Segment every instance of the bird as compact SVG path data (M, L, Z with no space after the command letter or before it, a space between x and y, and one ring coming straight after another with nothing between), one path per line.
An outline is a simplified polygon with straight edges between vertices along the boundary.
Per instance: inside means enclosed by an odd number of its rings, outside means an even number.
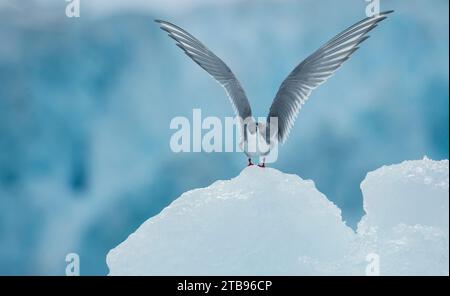
M177 46L189 57L209 74L225 89L239 123L241 134L239 145L248 158L248 166L253 165L252 159L256 157L262 158L262 164L257 165L265 168L265 158L277 143L283 144L287 139L302 106L310 96L311 92L330 78L341 65L351 57L353 53L359 49L360 44L369 38L369 33L394 10L389 10L365 18L339 33L307 57L290 72L279 88L271 105L265 122L258 122L253 118L250 104L245 92L240 83L229 67L216 55L195 37L180 27L167 21L155 20L159 25L161 29L167 32L169 37L175 40Z

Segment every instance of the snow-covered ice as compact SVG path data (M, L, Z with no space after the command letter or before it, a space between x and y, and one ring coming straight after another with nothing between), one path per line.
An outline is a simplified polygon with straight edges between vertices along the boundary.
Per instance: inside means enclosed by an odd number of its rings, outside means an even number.
M356 233L342 221L340 210L316 189L314 182L270 168L262 169L255 166L246 168L235 178L225 181L218 181L207 187L186 192L156 216L147 220L125 241L108 253L107 260L111 275L364 275L374 255L378 257L376 264L381 275L448 275L449 269L448 249L449 223L449 207L448 160L436 161L425 159L416 161L407 161L396 165L386 166L369 173L361 185L366 213L358 225Z
M380 257L380 272L385 275L449 275L449 173L448 160L442 161L434 161L426 158L416 161L406 161L399 165L385 166L367 175L361 186L364 198L364 207L366 214L359 223L357 231L360 255L371 252L377 253Z

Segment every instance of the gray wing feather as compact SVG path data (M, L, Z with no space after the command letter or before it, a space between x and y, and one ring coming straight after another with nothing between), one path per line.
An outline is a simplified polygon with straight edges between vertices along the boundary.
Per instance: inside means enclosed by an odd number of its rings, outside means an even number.
M176 41L176 45L182 49L189 57L212 76L223 87L224 87L231 102L235 113L243 119L245 119L251 115L251 109L245 93L239 82L226 64L218 57L193 36L179 27L166 21L156 20L160 25L161 29L167 32L169 36Z
M376 27L379 22L385 19L387 14L393 11L387 11L375 16L364 19L345 30L333 38L300 63L289 75L283 82L280 87L271 106L267 119L270 124L270 117L278 117L278 140L282 143L286 140L302 105L305 103L312 91L332 76L337 69L357 50L359 45L368 38L367 33Z

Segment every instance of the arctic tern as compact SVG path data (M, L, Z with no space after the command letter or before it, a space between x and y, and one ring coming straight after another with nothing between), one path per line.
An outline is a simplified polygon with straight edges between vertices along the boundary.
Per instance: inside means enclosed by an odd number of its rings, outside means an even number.
M196 38L181 28L167 21L155 20L168 35L176 41L176 45L182 49L189 57L212 76L225 90L236 114L239 119L241 132L240 147L248 157L248 165L252 165L252 158L261 156L263 160L260 166L265 167L265 158L278 140L281 144L285 142L301 107L309 97L312 91L332 76L337 69L357 50L362 42L369 38L368 33L373 29L393 11L385 11L362 20L349 27L334 37L297 65L282 83L271 105L269 113L265 122L256 122L252 116L251 108L246 95L240 83L227 65Z

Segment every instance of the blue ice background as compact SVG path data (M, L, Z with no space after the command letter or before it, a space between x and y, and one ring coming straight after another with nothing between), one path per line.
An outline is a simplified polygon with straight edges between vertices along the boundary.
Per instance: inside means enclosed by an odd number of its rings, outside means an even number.
M102 15L84 13L80 19L69 19L64 16L64 0L49 6L33 1L18 1L13 5L0 5L0 274L64 274L66 253L76 252L81 256L81 274L107 274L105 260L106 252L122 241L144 221L155 214L186 190L207 186L216 180L232 178L238 174L246 162L244 154L214 153L173 154L169 149L170 121L174 116L192 116L192 108L202 108L204 116L231 116L232 110L222 89L201 69L186 57L152 20L158 18L173 21L197 36L231 67L244 86L257 116L264 116L279 85L294 66L333 35L364 17L365 2L361 0L331 1L238 1L217 5L215 0L185 11L136 10L130 9ZM359 185L367 172L383 165L426 156L435 159L449 158L449 138L448 1L397 0L381 2L384 9L396 9L395 13L372 32L372 36L332 79L315 91L301 111L289 140L280 150L280 158L272 167L315 181L317 187L342 209L344 219L353 228L363 214Z

